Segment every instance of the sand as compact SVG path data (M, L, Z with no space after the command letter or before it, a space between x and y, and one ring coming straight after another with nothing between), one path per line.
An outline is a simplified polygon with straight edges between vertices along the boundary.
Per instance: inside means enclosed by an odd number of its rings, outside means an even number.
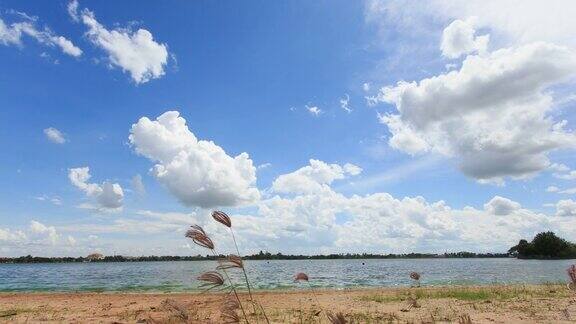
M576 321L576 293L567 289L564 285L550 285L535 286L442 287L362 289L340 290L310 290L256 292L253 298L261 303L271 323L328 323L327 314L341 312L349 323L430 323L437 322L474 323L567 323ZM39 322L84 323L221 323L220 308L224 295L220 293L82 293L0 293L0 322L32 323ZM250 317L250 323L265 323L264 316L255 314L245 294L241 294Z

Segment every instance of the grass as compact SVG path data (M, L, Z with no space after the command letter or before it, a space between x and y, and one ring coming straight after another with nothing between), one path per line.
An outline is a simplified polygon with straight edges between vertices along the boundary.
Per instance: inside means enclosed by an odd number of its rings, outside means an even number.
M453 299L465 301L509 300L516 298L522 299L529 298L567 297L568 293L564 286L556 284L547 284L540 286L527 286L521 285L517 286L497 287L488 286L486 287L453 287L431 288L418 288L404 289L391 294L376 294L359 297L361 301L371 301L381 303L403 301L413 298L420 300L431 299Z

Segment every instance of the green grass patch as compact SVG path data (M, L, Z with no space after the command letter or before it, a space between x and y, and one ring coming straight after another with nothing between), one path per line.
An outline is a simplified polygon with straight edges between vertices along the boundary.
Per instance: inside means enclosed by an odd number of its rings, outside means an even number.
M409 298L415 298L419 300L428 299L455 299L465 301L507 300L517 298L527 299L536 297L540 298L553 297L564 297L568 296L568 292L564 286L547 284L535 287L521 286L499 287L457 287L435 288L414 288L401 290L395 293L385 294L378 294L362 296L359 300L377 302L381 303L403 301Z

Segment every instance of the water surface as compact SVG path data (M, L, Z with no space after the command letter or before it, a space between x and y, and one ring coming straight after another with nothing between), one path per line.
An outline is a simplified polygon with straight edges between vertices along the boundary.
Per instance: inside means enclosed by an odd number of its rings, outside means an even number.
M526 283L531 284L566 281L566 268L576 260L519 260L511 258L497 259L422 259L338 260L292 260L246 261L246 266L253 286L257 289L299 289L304 287L291 281L295 273L304 272L309 275L311 284L318 287L338 289L360 287L389 287L410 285L409 273L414 270L422 274L421 282L425 285L453 285ZM175 261L169 262L82 263L38 264L0 264L0 291L161 291L170 292L198 290L198 283L194 278L201 273L214 269L215 261ZM242 279L238 270L232 270L234 278Z

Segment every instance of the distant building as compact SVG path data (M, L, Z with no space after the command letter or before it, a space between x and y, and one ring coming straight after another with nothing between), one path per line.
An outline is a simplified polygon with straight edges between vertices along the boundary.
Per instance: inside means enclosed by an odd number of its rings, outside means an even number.
M93 253L89 255L85 258L89 261L94 261L103 260L104 258L104 256L102 254L98 253Z

